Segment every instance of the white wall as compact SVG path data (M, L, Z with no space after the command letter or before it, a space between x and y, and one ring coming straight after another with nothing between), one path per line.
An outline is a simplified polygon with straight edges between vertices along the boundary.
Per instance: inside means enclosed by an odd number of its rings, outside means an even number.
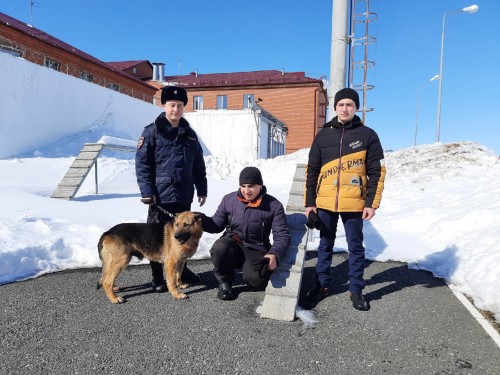
M77 155L83 146L82 139L87 143L97 142L102 136L108 136L137 141L145 125L149 124L162 112L162 108L82 80L27 61L23 59L0 52L0 159L23 155L38 156L50 152L50 155ZM268 120L258 113L256 118L251 110L245 109L240 111L214 110L186 113L185 117L198 134L206 155L229 157L245 161L251 161L268 156ZM260 133L257 132L256 120L260 125Z
M205 154L227 157L231 157L240 160L251 161L257 159L257 136L255 120L253 113L249 110L204 110L195 112L185 113L184 116L196 132L203 143Z
M159 107L82 80L4 53L0 53L0 159L31 152L55 142L61 138L86 131L92 132L96 139L89 139L90 143L97 141L105 132L95 131L102 127L110 135L136 140L146 125L154 120L161 111Z

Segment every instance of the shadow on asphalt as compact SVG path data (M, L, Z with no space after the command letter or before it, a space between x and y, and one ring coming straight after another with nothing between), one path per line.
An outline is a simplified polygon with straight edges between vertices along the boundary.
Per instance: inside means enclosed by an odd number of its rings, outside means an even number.
M365 264L365 277L367 289L372 289L364 295L368 301L382 300L384 297L410 287L421 285L427 288L441 287L445 285L442 279L434 277L429 277L429 272L425 271L408 269L407 264L401 263L401 265L375 274L370 274L370 265L375 262L367 260ZM315 262L317 251L307 251L306 253L301 285L299 296L298 305L304 309L309 310L314 309L318 304L307 299L306 295L309 290L313 289L316 284ZM332 282L328 297L347 293L349 288L348 275L348 253L335 253L331 270ZM198 272L201 282L191 286L187 292L187 296L217 289L217 282L212 271ZM135 285L121 286L119 290L120 295L126 300L152 293L151 284L148 282ZM247 285L243 282L241 270L236 270L233 290L237 299L240 293L249 291ZM374 288L379 283L380 287ZM340 263L337 262L340 257Z
M197 273L200 278L200 283L190 285L186 294L189 296L211 290L216 290L218 285L215 277L212 271L211 271ZM120 286L118 292L126 301L133 299L140 296L154 293L151 287L151 282L134 285ZM233 287L233 291L237 299L239 294L243 292L248 292L249 290L247 286L242 279L242 274L241 270L235 270L235 277Z
M369 301L381 300L386 296L412 286L421 285L427 288L441 287L446 285L442 279L434 277L429 277L429 272L425 271L408 269L407 264L401 263L401 265L375 274L370 274L370 265L375 262L367 260L365 262L365 279L367 287L371 286L372 291L365 294L365 298ZM349 288L348 271L348 253L335 253L331 270L332 282L328 297L348 292ZM298 304L303 308L307 310L313 309L319 304L308 300L305 296L309 290L313 289L316 284L315 262L314 261L317 257L317 251L307 251L305 261L315 265L304 267L300 294ZM343 258L340 263L334 264L338 257ZM378 288L372 288L378 284L382 285Z
M364 296L370 301L379 300L388 295L402 290L409 287L420 285L429 288L442 287L446 285L443 280L435 277L429 278L430 273L426 271L418 271L410 269L405 263L400 266L392 268L371 276L366 279L366 286L372 286L378 284L388 284L370 292ZM367 261L365 271L373 262L371 261Z

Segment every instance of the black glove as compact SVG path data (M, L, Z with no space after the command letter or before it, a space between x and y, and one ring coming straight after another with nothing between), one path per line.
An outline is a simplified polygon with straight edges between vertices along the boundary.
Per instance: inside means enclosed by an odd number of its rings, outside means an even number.
M315 229L320 230L321 226L321 222L316 212L314 211L310 211L306 222L306 226L310 229Z
M259 274L262 278L266 277L266 276L268 272L269 258L264 257L260 259L256 259L252 261L254 271L258 272Z

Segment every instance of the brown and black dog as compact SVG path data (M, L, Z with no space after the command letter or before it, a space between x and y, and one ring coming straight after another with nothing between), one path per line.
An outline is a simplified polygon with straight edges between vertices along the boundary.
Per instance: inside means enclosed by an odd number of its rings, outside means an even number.
M99 256L102 262L102 275L97 286L97 290L102 286L107 296L111 302L116 304L125 302L123 297L116 296L115 282L120 273L125 269L134 255L140 259L144 257L150 260L163 263L168 289L175 299L184 299L189 297L185 294L179 292L177 288L186 288L188 285L181 283L181 274L186 261L195 254L203 231L200 213L187 211L175 216L174 220L165 224L127 223L118 224L103 234L100 239L98 245Z

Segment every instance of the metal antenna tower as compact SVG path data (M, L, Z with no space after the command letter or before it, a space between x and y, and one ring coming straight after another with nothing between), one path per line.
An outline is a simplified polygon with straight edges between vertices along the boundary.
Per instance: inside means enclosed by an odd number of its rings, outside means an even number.
M30 23L28 25L33 27L33 7L39 6L41 4L32 0L29 0L30 6Z
M350 56L349 81L349 86L359 92L362 100L360 104L361 108L359 109L362 113L362 120L365 124L366 113L373 111L373 108L367 106L367 91L372 90L375 86L368 83L368 69L375 66L375 62L368 59L369 46L376 42L376 38L369 35L369 27L370 23L378 19L378 15L374 12L370 12L370 0L352 0L351 20L350 25L350 34L352 37Z
M31 0L29 0L30 4L30 25L34 24L33 23L33 1Z

